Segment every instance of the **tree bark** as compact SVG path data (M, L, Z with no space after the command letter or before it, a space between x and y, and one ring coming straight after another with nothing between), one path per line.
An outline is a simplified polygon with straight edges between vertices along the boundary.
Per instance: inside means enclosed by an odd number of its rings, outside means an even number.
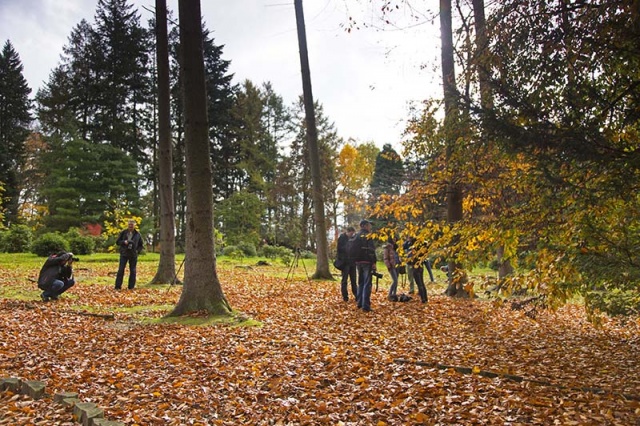
M452 15L451 0L440 0L441 48L441 57L445 113L446 143L446 156L447 164L451 167L454 145L458 142L455 128L458 124L459 116L457 101L452 28ZM458 180L458 171L454 169L450 171L450 180L447 186L447 220L451 225L463 219L462 201L463 197L461 188ZM459 270L460 266L453 256L448 261L448 274L449 284L445 293L450 296L464 295L463 280L466 275ZM457 244L456 237L453 242Z
M150 283L155 284L173 283L176 278L175 257L175 216L173 192L171 127L170 120L170 92L166 0L156 0L156 56L158 75L158 99L159 147L158 151L159 165L159 175L160 225L160 257L157 273Z
M493 109L493 97L489 79L489 68L490 61L488 55L488 42L486 32L486 28L485 7L484 0L473 0L474 23L476 34L476 43L475 66L477 72L480 94L482 113L486 114ZM498 280L500 281L513 273L513 267L509 259L504 259L504 246L500 246L496 251L496 257L499 265L498 274ZM489 141L484 128L481 129L483 142L488 145L494 143ZM500 203L496 203L495 210L495 214L499 215L501 211ZM489 152L495 151L490 148Z
M307 144L309 149L309 156L312 181L312 189L314 208L314 216L317 254L316 270L312 277L314 279L334 279L329 269L328 247L324 206L324 200L320 167L318 142L309 63L302 0L294 0L295 8L303 87L303 95L305 111Z
M212 176L208 131L207 103L205 82L200 0L179 0L179 11L181 60L181 69L184 98L186 164L187 206L184 285L180 300L169 316L179 316L198 311L203 311L215 315L227 315L231 313L231 308L224 295L217 275L214 243Z

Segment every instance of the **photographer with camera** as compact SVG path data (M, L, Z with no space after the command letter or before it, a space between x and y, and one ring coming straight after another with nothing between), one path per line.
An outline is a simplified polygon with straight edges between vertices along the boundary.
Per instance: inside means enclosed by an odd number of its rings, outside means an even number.
M137 259L139 254L143 248L143 243L141 235L135 228L136 221L129 219L127 229L123 230L119 235L116 243L119 247L120 257L118 270L115 283L115 289L120 290L122 286L126 266L129 262L129 270L128 289L134 289L136 282L136 275Z
M353 242L349 242L352 252L351 257L355 260L358 276L357 303L357 307L366 312L371 312L370 300L372 289L372 276L380 277L376 270L376 261L375 244L373 239L367 238L372 229L372 222L364 219L360 221L360 230L353 239Z
M59 296L75 284L72 265L74 261L80 260L74 257L73 253L63 251L56 254L50 255L45 262L40 271L38 279L38 288L43 290L41 297L42 301L47 302L50 300L58 300Z

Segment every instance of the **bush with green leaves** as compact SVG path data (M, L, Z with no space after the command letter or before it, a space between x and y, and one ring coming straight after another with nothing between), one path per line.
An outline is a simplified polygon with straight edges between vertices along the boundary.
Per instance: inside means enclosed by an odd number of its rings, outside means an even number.
M233 245L229 245L229 246L224 247L222 251L222 256L230 257L235 259L239 259L244 257L245 255L243 251L238 247Z
M635 289L627 289L613 288L606 291L592 291L588 292L585 299L588 311L592 312L599 311L603 312L611 316L619 316L636 315L640 314L640 293Z
M65 237L58 233L45 233L36 239L31 246L31 252L42 257L46 257L52 254L62 251L70 251L70 245Z
M255 257L257 256L257 252L256 248L254 244L249 242L241 242L236 245L238 249L239 249L243 252L245 256L250 257Z
M70 228L68 232L64 236L69 243L70 249L74 254L79 255L88 255L93 253L95 249L96 243L94 237L82 235L77 228Z
M9 229L2 233L0 240L0 247L1 251L11 253L24 253L29 252L30 247L33 240L33 232L27 225L11 225Z
M261 254L266 258L274 260L278 258L282 260L283 263L288 264L291 260L293 256L292 250L286 247L282 246L278 246L264 245L261 250Z

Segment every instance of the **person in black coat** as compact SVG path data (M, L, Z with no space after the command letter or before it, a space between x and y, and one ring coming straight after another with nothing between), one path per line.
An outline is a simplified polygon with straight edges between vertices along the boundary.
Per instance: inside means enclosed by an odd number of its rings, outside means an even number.
M45 302L52 300L57 300L59 296L74 285L75 281L73 277L73 270L72 266L74 259L73 253L63 251L48 257L40 271L38 279L38 287L43 290L40 298Z
M126 266L129 262L129 270L128 289L134 289L136 282L136 275L137 259L139 254L143 248L143 243L141 235L135 228L135 220L128 220L128 228L122 231L119 235L115 245L119 245L120 258L118 271L116 276L115 287L116 290L120 290L122 286Z
M336 259L341 263L341 293L344 301L349 301L348 290L348 281L350 281L351 289L354 299L357 297L356 268L354 260L350 258L346 250L346 246L349 239L353 238L355 231L354 227L350 226L339 237L337 241L337 254Z

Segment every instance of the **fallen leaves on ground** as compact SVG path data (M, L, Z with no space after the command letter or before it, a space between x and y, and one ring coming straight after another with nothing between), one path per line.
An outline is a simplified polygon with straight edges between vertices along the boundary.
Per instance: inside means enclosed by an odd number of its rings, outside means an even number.
M104 281L106 267L95 265L78 275L78 284L54 304L38 302L34 284L14 269L2 271L1 285L33 292L33 300L23 301L4 299L0 301L0 376L45 381L48 395L63 391L79 392L81 400L95 403L105 409L105 417L132 425L338 424L351 425L456 424L568 424L640 425L640 325L635 319L623 323L610 321L597 328L587 322L580 307L570 305L556 312L542 312L535 320L496 302L457 300L431 293L428 304L387 302L385 286L372 295L373 313L360 312L353 301L342 302L338 282L308 282L304 277L295 279L273 278L273 267L246 269L219 268L223 289L233 308L264 324L260 327L145 325L139 319L165 315L178 300L182 288L141 286L133 291L116 291ZM47 398L37 401L6 392L0 394L0 424L66 425L71 424L69 412ZM411 361L469 367L475 375L421 366ZM555 385L480 376L480 371L510 374ZM115 315L115 321L76 313L83 306ZM139 284L151 279L154 264L139 264Z

